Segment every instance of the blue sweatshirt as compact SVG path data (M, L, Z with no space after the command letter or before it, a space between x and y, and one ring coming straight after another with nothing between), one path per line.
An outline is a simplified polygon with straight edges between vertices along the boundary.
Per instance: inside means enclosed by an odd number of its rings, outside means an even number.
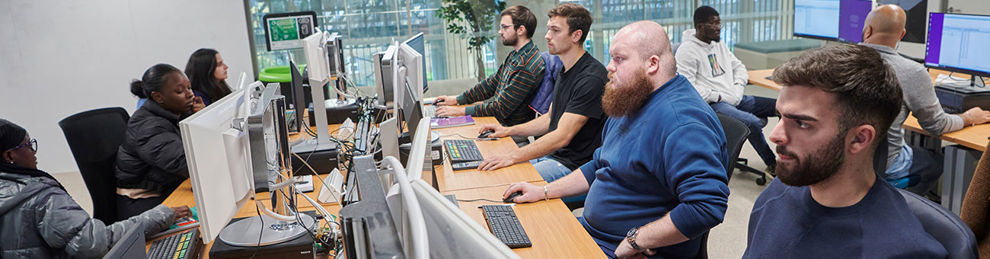
M750 218L746 251L742 258L945 258L947 253L940 243L927 233L915 215L907 205L902 195L888 183L878 179L860 202L848 207L836 208L822 206L812 198L809 187L790 187L775 179L760 195L754 205Z
M603 144L595 152L592 160L580 167L590 186L585 204L584 215L578 219L607 255L614 257L614 249L624 238L629 229L645 225L668 214L679 231L692 240L657 249L657 258L691 258L698 252L700 244L699 237L722 220L727 207L728 186L723 162L727 157L724 133L716 114L684 77L679 75L653 92L639 111L625 117L610 117L603 128Z

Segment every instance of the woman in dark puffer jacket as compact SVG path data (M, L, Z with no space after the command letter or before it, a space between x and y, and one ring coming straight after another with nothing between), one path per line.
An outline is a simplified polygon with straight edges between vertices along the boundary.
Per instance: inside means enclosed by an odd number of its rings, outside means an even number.
M0 258L101 258L125 232L132 228L142 228L147 236L156 233L172 224L176 218L190 216L189 207L170 208L160 205L142 214L108 225L100 220L94 219L75 202L56 179L47 173L37 169L37 141L30 138L26 131L19 126L4 119L0 119L0 194Z
M148 101L135 112L128 122L124 141L118 150L116 165L118 217L126 217L139 214L158 205L184 180L188 178L188 171L178 124L181 119L204 107L202 99L194 96L190 88L190 82L180 70L168 64L157 64L146 70L141 80L134 80L131 85L131 92L140 98L148 98Z

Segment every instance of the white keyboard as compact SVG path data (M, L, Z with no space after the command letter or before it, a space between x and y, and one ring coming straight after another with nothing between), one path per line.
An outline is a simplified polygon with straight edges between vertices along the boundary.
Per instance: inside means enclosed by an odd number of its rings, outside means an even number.
M429 118L433 118L436 112L437 108L437 106L431 105L425 105L427 106L423 106L423 111L424 117Z

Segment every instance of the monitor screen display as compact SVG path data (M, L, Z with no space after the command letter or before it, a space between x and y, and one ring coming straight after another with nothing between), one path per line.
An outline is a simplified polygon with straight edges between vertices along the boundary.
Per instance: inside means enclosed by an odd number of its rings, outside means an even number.
M804 37L834 40L838 38L839 30L838 26L836 26L839 22L840 4L840 0L795 0L794 5L794 35Z
M306 12L267 14L263 18L266 40L267 51L302 48L303 44L301 40L313 34L317 25L317 20L316 13L311 10Z
M866 17L872 9L872 0L841 0L839 13L838 26L839 26L838 37L840 41L852 43L858 43L862 41L863 31Z
M982 76L990 76L990 62L985 62L990 59L990 50L985 46L990 39L990 16L957 14L931 13L929 19L929 28L925 59L925 65L929 67L972 74Z

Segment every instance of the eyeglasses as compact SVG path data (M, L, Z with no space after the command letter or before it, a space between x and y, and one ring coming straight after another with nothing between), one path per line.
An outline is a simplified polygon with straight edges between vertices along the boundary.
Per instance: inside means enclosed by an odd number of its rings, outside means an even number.
M510 28L514 27L514 25L512 25L500 24L500 30L508 30Z
M21 144L11 148L6 151L12 151L25 147L30 147L33 152L37 152L38 148L38 144L36 139L30 139L27 143Z

